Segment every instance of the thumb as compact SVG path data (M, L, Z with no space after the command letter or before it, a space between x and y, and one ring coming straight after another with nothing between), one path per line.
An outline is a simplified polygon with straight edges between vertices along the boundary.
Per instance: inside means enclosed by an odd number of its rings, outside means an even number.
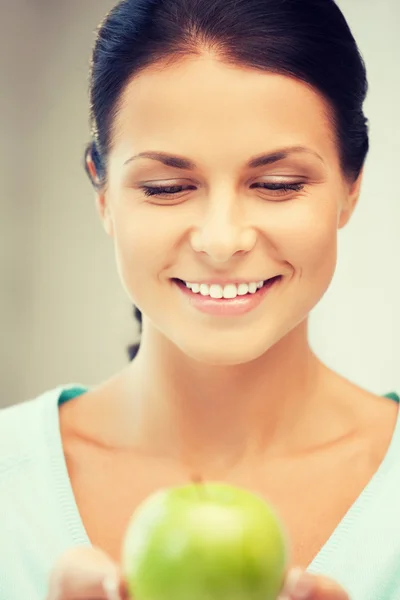
M123 600L127 598L125 587L122 581L118 565L106 554L98 548L86 547L76 547L63 554L54 566L50 576L48 594L46 600Z
M285 583L278 600L350 600L347 592L335 581L327 577L320 575L314 575L296 567L292 569L287 575Z

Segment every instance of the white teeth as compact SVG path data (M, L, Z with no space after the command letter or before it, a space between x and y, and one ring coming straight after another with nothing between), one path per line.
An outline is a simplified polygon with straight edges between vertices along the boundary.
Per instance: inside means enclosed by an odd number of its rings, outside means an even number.
M219 299L223 298L228 299L233 299L239 296L243 296L247 294L255 294L264 284L264 280L256 282L234 284L227 284L223 286L219 284L210 284L201 283L203 284L196 283L184 282L187 288L191 290L195 294L199 293L203 296L209 296L214 299Z
M238 295L244 295L248 293L249 292L249 288L248 284L244 283L242 283L238 285L237 288Z
M237 287L235 284L228 284L224 286L223 293L223 297L226 299L234 299L237 295L238 292Z
M212 284L210 287L209 292L210 297L216 299L221 299L223 296L223 289L221 285L216 284Z

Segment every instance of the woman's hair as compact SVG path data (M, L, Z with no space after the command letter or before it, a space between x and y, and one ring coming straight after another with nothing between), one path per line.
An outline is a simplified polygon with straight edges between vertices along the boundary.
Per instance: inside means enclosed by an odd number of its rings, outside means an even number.
M139 349L140 343L141 342L136 342L136 343L129 345L127 349L129 360L132 361L135 357ZM141 333L142 323L142 314L140 310L136 307L134 305L133 310L134 316L136 319L139 325L139 334Z
M332 0L123 0L111 10L100 26L93 52L90 86L92 140L86 149L85 161L90 156L96 168L96 179L91 177L93 185L100 188L106 183L108 154L111 148L113 124L120 105L121 97L128 83L149 66L200 55L209 50L218 59L229 64L291 76L310 84L327 99L333 110L333 123L337 138L342 171L347 176L355 180L362 169L368 150L368 125L362 109L368 88L365 66L353 36L339 8ZM134 358L138 349L138 345L128 348L130 360ZM135 309L135 316L141 321L141 312Z

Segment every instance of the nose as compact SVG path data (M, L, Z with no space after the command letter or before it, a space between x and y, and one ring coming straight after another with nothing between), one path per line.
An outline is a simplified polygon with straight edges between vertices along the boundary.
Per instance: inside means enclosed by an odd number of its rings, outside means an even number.
M247 222L244 214L239 209L237 200L235 201L227 199L224 200L220 198L215 198L215 201L210 200L201 223L194 228L191 237L191 244L193 249L197 252L205 254L215 263L224 263L229 261L233 256L247 253L251 251L255 245L257 236L256 229Z

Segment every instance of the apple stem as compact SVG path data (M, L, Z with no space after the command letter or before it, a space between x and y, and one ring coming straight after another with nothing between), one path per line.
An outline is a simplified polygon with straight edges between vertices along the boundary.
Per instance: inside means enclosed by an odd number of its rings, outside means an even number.
M206 499L205 489L204 485L204 481L200 474L194 474L196 475L192 475L191 480L192 482L196 487L198 491L199 495L202 499Z

